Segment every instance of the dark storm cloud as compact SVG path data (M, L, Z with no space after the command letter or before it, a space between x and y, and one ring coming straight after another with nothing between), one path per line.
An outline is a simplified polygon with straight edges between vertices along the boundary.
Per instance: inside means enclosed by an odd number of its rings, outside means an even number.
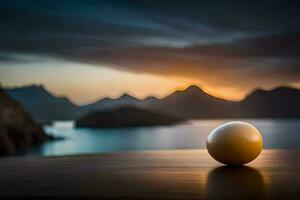
M273 81L294 82L300 79L299 61L300 47L300 23L299 4L295 1L196 1L137 1L10 1L0 0L0 62L19 61L16 55L31 54L29 55L56 57L68 60L96 64L104 64L125 70L132 70L138 72L145 72L199 78L214 82L215 77L226 76L227 82L218 80L218 84L230 84L246 80L244 84L251 84L254 77L259 77L261 81Z

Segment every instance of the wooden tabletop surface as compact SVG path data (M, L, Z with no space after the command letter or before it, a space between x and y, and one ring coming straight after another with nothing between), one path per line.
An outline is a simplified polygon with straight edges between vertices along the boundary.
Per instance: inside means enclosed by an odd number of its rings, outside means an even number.
M120 153L54 157L9 157L0 159L0 199L85 199L169 199L242 199L300 199L300 150L266 150L254 161L243 167L226 167L213 160L205 150L175 150L173 151L163 151Z

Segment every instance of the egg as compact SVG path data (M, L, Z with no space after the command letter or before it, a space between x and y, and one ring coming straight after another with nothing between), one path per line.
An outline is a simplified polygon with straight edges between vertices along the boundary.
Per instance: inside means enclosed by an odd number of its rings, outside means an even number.
M261 133L255 127L248 123L236 121L223 124L212 131L208 136L206 143L206 145L208 152L213 158L221 163L228 165L242 165L250 162L254 160L261 153L263 146L263 141Z

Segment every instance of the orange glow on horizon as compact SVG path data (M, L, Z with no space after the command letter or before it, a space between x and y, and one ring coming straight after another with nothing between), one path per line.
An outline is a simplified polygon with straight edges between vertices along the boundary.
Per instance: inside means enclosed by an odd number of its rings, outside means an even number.
M47 63L34 63L18 65L14 67L4 68L0 68L0 78L4 87L24 86L25 85L38 84L42 85L53 94L57 96L66 96L73 102L78 105L88 104L97 101L102 98L106 97L117 98L126 93L135 97L141 99L151 96L162 98L176 91L181 91L192 85L197 86L210 95L224 99L233 101L237 101L241 100L261 84L256 82L241 85L239 81L232 82L228 82L229 78L222 78L225 74L206 73L204 72L195 79L191 75L187 76L183 75L184 70L177 73L183 76L174 75L176 73L169 72L159 76L155 73L144 73L121 70L103 66L99 67L77 63L67 62L60 63L45 62ZM300 82L296 82L289 84L283 84L279 82L266 82L263 88L268 89L283 85L289 85L300 89Z

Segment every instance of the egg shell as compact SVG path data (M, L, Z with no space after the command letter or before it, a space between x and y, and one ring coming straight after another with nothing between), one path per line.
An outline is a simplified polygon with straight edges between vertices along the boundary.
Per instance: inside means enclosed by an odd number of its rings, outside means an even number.
M248 123L236 121L233 121L222 125L213 130L209 135L206 142L206 146L209 153L214 159L224 164L229 165L242 165L250 162L256 158L261 153L263 146L263 139L260 133L255 127Z

